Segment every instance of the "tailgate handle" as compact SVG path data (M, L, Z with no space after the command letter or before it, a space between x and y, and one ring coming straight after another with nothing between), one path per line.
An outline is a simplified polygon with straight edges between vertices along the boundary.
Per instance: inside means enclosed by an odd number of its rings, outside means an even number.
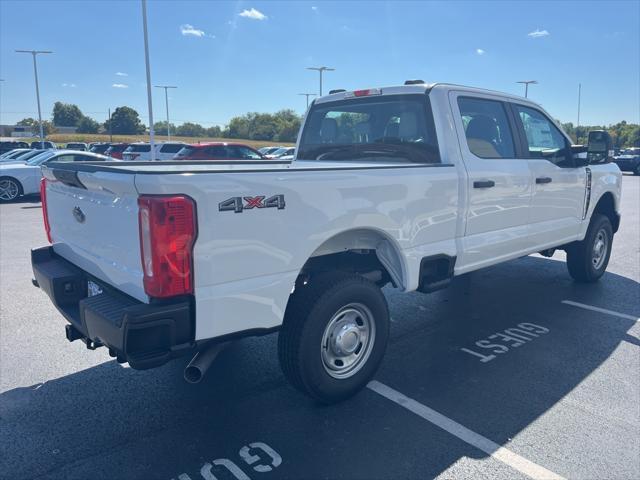
M69 186L80 188L86 190L86 187L82 184L77 175L76 171L65 170L59 169L53 169L52 172L55 178L62 183Z

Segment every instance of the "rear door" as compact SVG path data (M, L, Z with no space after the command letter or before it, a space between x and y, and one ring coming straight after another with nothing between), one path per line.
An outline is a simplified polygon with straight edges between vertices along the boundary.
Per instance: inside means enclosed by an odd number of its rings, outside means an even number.
M452 91L449 98L464 164L468 174L465 235L462 239L462 257L458 265L461 272L496 263L508 257L512 257L528 249L528 227L532 190L532 178L527 159L517 158L517 133L512 113L501 97L474 93Z
M515 118L521 133L523 156L527 157L527 161L533 177L533 189L530 219L530 237L534 248L544 248L574 240L579 232L585 199L586 179L586 167L575 168L570 142L550 118L540 110L528 105L512 103Z

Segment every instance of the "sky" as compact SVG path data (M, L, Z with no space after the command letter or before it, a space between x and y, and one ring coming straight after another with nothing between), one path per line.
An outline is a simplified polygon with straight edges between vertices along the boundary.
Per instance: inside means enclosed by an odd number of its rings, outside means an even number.
M623 120L640 123L640 0L619 1L407 2L360 1L231 2L148 0L148 22L152 83L179 86L169 94L171 123L196 122L205 126L224 125L231 117L252 111L272 112L288 107L303 114L306 99L298 93L318 93L318 74L305 67L325 65L337 69L325 74L324 93L333 88L354 89L402 84L408 78L461 84L523 95L524 88L518 80L537 80L539 84L530 86L529 96L562 122L577 122L578 84L582 84L581 125L611 124ZM0 84L0 124L12 124L25 117L38 117L31 55L14 53L15 49L53 50L54 54L37 57L43 118L50 119L54 101L77 104L85 114L104 122L108 110L124 105L134 107L148 125L141 1L137 0L110 1L0 0ZM164 90L153 88L154 121L165 120Z

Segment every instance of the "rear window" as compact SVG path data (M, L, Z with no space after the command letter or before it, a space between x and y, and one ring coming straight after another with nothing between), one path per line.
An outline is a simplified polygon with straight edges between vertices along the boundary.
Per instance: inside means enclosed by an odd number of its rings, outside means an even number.
M137 144L133 145L131 145L124 151L131 152L150 152L150 144Z
M432 113L428 97L421 95L397 95L365 97L314 105L309 112L302 135L297 158L301 160L403 162L436 163L440 161Z
M183 146L177 153L177 155L183 157L190 156L195 152L196 148L189 146Z

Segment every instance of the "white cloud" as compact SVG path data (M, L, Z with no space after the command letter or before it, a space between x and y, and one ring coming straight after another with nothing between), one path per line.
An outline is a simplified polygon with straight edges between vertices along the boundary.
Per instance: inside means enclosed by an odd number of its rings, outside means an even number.
M116 72L115 74L116 76L127 77L128 75L127 73L121 72Z
M111 87L116 88L124 89L128 88L128 86L127 84L115 83L111 85L113 86Z
M63 83L62 86L63 87L75 88L78 86L74 83Z
M316 6L311 6L311 10L315 12L319 11L318 10L318 7Z
M180 29L181 33L183 36L187 36L204 37L206 34L203 30L195 28L193 25L187 24L182 24L184 25L180 25Z
M483 55L485 54L485 50L484 50L480 48L476 49L476 51L477 55Z
M543 30L537 29L536 30L529 33L528 34L529 37L535 38L548 36L550 34L547 30Z
M239 16L249 18L255 20L264 20L268 18L268 17L261 12L254 8L249 9L251 10L244 9L239 15Z

